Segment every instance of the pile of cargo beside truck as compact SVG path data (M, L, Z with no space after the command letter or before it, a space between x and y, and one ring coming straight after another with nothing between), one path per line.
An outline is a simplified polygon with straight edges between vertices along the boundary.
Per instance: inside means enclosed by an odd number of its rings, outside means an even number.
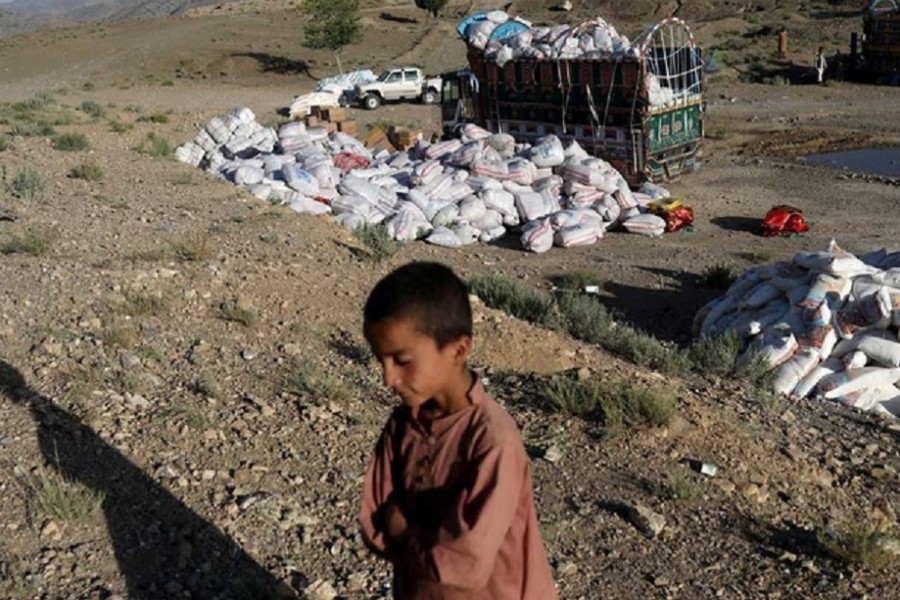
M533 27L529 22L498 10L471 16L458 25L457 31L467 45L470 70L443 76L442 107L445 124L449 130L463 122L473 122L489 130L512 134L519 142L532 143L551 133L566 141L574 140L591 153L608 161L634 186L643 181L668 181L700 168L702 161L701 141L703 136L704 86L702 56L686 23L678 18L665 18L631 42L600 18L573 26Z

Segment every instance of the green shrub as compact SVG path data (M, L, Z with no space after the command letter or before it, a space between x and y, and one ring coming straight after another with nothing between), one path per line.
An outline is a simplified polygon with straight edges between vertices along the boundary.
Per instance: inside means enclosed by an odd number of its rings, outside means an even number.
M52 93L46 92L37 92L29 99L23 102L14 104L14 108L18 110L23 110L38 111L43 110L55 104L56 100Z
M724 290L730 287L737 277L730 266L723 264L717 264L706 268L702 271L698 279L699 286L711 289Z
M563 294L558 296L558 305L563 327L568 334L575 338L594 344L602 344L613 322L609 313L604 305L596 297L580 294Z
M603 280L601 276L594 271L586 270L574 270L552 277L551 279L555 286L563 290L571 290L583 292L587 286L602 286Z
M8 255L13 254L28 254L34 256L43 256L48 252L56 236L51 233L44 233L34 230L28 230L23 236L13 235L0 247L0 254Z
M654 337L624 324L618 323L610 327L600 343L602 347L615 355L636 365L667 374L685 373L689 370L690 366L687 356L675 348L671 348L663 344Z
M134 290L126 293L124 303L118 307L119 312L132 316L155 315L161 314L165 310L167 306L166 300L160 295L151 293L144 290Z
M30 137L47 137L55 135L56 131L51 124L45 121L27 121L17 120L10 123L10 134L15 136Z
M559 374L548 380L544 386L543 392L556 410L562 413L585 418L595 416L601 405L602 393L600 382L594 379L580 380L567 374Z
M95 101L87 100L81 103L80 108L86 114L96 119L101 118L105 116L105 108Z
M392 238L383 224L379 223L374 225L366 224L354 230L354 236L358 239L366 246L369 251L368 258L374 262L379 263L394 256L400 248L401 244Z
M254 325L258 320L259 316L256 309L237 300L229 300L220 304L218 308L218 317L226 321L236 322L246 327Z
M166 114L162 113L155 113L148 115L143 115L138 118L137 121L143 123L147 122L151 123L164 124L169 122L169 118Z
M603 388L603 392L600 403L603 415L603 423L605 428L611 432L615 432L627 429L665 426L669 424L675 413L675 400L667 393L648 388L635 386L628 384L606 384Z
M167 158L172 156L173 150L171 143L164 137L159 135L154 132L149 132L136 149L140 153L156 158Z
M124 122L114 119L109 122L110 126L110 130L115 133L123 133L133 129L133 124Z
M25 200L33 200L42 196L46 188L46 184L43 178L37 170L30 166L26 165L20 170L7 185L8 192L14 197Z
M722 375L734 374L736 367L736 360L743 347L743 338L734 332L727 332L719 336L702 338L694 342L688 350L688 354L693 370L703 374Z
M0 152L8 150L12 147L8 137L4 135L0 135Z
M69 176L70 178L81 179L88 181L99 181L103 179L104 173L101 167L94 163L84 163L75 167L70 171Z
M487 306L501 310L519 319L553 328L559 326L559 318L553 298L546 294L534 289L523 282L500 275L489 274L475 277L468 282L470 291L478 296Z
M65 151L80 151L87 150L90 146L87 137L81 133L68 133L57 135L53 141L53 146L56 150Z
M840 561L852 567L872 569L885 569L897 564L900 560L900 540L896 535L877 530L870 525L857 523L849 526L846 530L838 532L832 531L819 531L817 535L820 543L828 553Z

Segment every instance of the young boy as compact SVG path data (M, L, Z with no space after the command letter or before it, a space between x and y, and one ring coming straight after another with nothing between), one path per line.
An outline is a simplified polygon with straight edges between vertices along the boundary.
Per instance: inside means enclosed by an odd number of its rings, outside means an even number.
M363 537L371 550L394 564L393 597L399 600L554 600L557 596L538 525L533 498L529 462L515 422L488 394L466 364L472 345L472 317L466 286L450 269L437 263L416 262L401 267L382 279L371 292L364 310L364 334L383 369L383 382L402 400L385 425L366 476L360 516Z

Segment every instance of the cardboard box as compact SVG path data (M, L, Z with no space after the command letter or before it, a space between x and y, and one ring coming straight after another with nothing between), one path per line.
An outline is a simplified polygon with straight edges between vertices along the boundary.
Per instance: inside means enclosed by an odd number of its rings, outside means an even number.
M328 107L321 110L321 115L324 120L335 122L343 121L349 119L349 112L346 108L340 107Z
M328 133L333 133L337 131L337 124L332 122L322 122L324 123L320 123L320 127L324 127Z
M358 136L358 125L356 121L350 120L345 120L337 122L337 127L338 131L345 133L352 136Z
M318 117L313 115L306 116L305 122L307 127L316 127L320 126L320 121Z
M364 138L363 142L365 147L371 149L384 149L390 152L396 152L396 148L391 143L388 138L386 133L381 128L375 128Z

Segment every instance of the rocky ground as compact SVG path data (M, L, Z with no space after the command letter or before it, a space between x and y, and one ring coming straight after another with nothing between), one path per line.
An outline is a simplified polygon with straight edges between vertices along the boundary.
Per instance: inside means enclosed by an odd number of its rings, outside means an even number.
M412 259L444 260L466 277L496 272L544 290L558 273L588 269L603 281L602 301L628 322L672 344L687 346L694 312L717 293L699 282L703 271L721 263L737 270L824 246L833 237L853 252L897 243L898 181L808 166L796 157L815 150L900 144L895 127L900 89L837 83L825 87L754 82L755 63L778 72L762 28L787 23L796 29L795 65L807 64L819 35L838 48L858 18L843 4L760 2L686 6L702 44L720 49L729 67L709 79L704 169L670 186L698 215L694 229L655 239L612 233L595 247L526 254L509 244L449 250L411 243L383 262L373 262L361 242L326 218L297 216L177 162L148 155L150 133L175 145L191 138L210 117L247 105L265 122L278 123L280 109L314 84L302 71L330 75L332 58L299 48L300 15L275 2L236 2L175 18L52 30L0 42L3 113L43 92L53 98L38 110L61 133L85 135L88 149L56 150L52 135L14 135L0 124L4 195L0 195L0 477L0 598L255 598L278 584L284 597L389 598L387 566L367 556L356 531L355 510L367 457L392 403L363 347L360 313L367 290L390 269ZM823 403L767 399L727 378L662 375L640 369L600 349L477 304L475 366L516 418L532 456L539 515L562 598L895 598L900 426ZM670 425L609 436L598 423L554 411L544 392L546 377L563 370L610 384L629 382L671 394L678 408ZM449 35L462 2L436 21L400 3L365 7L366 42L345 51L349 64L417 62L436 72L463 61L461 44ZM799 238L761 238L754 225L770 206L784 201L804 208L813 230ZM436 108L393 104L374 113L353 112L362 123L383 120L437 129ZM603 2L580 8L636 28L665 3L618 8ZM20 173L30 171L46 187L32 198L13 194ZM70 176L85 164L100 169L93 181ZM714 477L692 469L697 460L718 465ZM651 524L631 517L638 505L651 511ZM520 12L545 10L523 1Z

